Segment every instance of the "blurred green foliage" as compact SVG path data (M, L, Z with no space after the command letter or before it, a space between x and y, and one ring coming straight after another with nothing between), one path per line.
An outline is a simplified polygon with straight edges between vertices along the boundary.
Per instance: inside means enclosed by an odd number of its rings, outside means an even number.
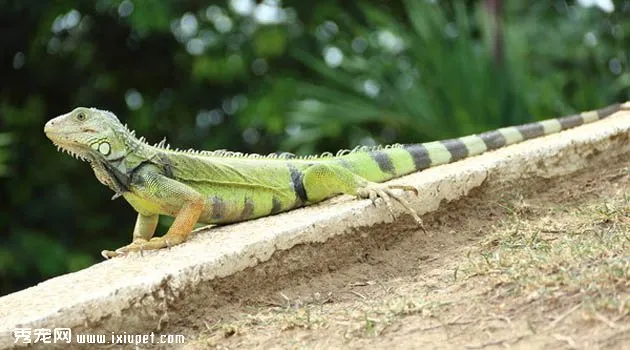
M8 171L8 167L7 165L10 155L10 150L8 149L11 139L10 133L0 133L0 176L6 175Z
M324 0L315 2L270 0L178 1L118 0L74 1L7 0L0 3L1 44L0 127L0 224L2 240L0 247L0 294L23 288L51 276L80 269L100 260L99 250L115 248L129 241L135 214L123 200L108 201L112 194L95 179L88 165L57 152L42 132L45 121L78 106L93 106L111 110L151 142L168 135L170 143L182 148L225 149L262 153L278 151L311 152L332 151L361 144L415 142L450 137L551 116L566 114L628 99L629 78L628 63L630 1L616 1L614 11L596 7L585 8L572 1L489 1L367 0L351 2ZM496 13L493 6L503 3L504 8ZM162 232L169 221L160 222Z
M494 2L443 2L406 0L402 2L404 17L368 3L361 4L362 23L342 12L324 24L318 45L325 59L309 52L297 51L295 56L322 79L299 82L300 99L291 115L295 131L282 144L287 148L297 148L308 152L327 147L345 147L348 142L372 144L399 142L415 142L419 139L441 139L479 132L500 126L524 123L532 116L546 118L605 105L611 101L627 98L628 78L628 63L627 50L630 32L629 22L622 19L627 15L629 1L623 2L626 13L617 12L610 15L563 1L530 3L504 2L503 18L494 17L487 4ZM496 36L503 39L500 47L496 47Z

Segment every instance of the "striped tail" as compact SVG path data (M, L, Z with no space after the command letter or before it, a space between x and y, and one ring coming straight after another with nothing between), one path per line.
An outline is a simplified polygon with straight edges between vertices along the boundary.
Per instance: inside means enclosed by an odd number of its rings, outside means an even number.
M615 104L598 110L584 112L573 115L494 130L475 135L471 135L458 138L419 144L399 145L362 152L355 152L342 156L334 158L334 162L352 171L363 178L376 182L382 182L431 167L452 162L527 140L554 133L588 123L603 119L622 109L630 108L630 104Z

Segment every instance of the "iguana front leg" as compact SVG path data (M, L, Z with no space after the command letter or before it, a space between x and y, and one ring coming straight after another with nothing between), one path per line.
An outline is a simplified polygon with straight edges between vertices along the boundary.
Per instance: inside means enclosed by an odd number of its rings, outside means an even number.
M140 174L134 189L137 194L126 197L139 213L133 235L133 242L114 251L105 250L101 253L105 258L109 258L135 251L154 250L177 245L185 241L194 227L204 209L204 203L203 196L191 187L159 174L145 172ZM158 220L158 214L148 214L146 207L159 208L164 212L171 213L175 216L175 220L165 235L161 237L153 237Z
M138 213L136 222L133 233L133 239L132 243L124 247L119 248L118 250L122 250L127 247L136 246L147 242L151 239L155 232L159 219L159 215L155 214L149 215L145 215ZM104 250L101 253L102 256L108 259L115 256L120 255L116 251Z

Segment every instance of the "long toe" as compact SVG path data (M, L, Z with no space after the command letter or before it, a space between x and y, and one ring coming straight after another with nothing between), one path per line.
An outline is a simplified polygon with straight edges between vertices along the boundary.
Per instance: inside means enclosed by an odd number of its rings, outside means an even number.
M413 218L422 230L426 232L420 217L407 200L403 196L403 194L394 192L393 189L397 189L405 191L410 191L417 195L419 191L415 187L407 185L389 185L374 183L370 183L357 191L357 196L361 198L369 198L374 205L376 199L380 198L384 201L387 208L391 215L395 218L393 208L392 199L399 203Z

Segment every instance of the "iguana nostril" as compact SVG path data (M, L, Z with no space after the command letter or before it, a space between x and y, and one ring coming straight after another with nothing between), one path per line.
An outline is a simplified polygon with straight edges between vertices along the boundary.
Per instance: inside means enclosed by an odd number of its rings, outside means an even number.
M45 125L44 129L45 133L49 133L51 131L55 124L54 119L50 119Z

